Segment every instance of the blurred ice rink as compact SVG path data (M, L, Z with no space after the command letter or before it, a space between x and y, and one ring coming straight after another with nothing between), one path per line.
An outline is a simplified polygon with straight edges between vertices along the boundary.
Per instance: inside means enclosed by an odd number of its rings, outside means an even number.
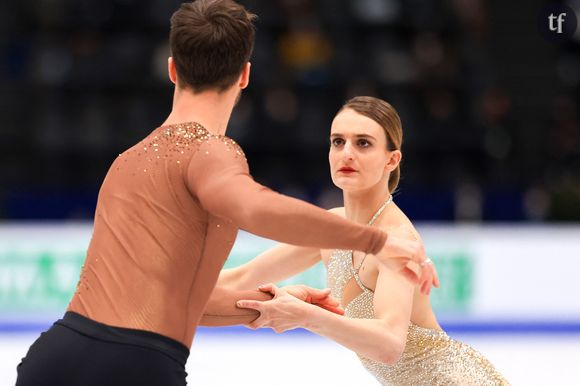
M267 331L258 332L236 328L202 329L195 340L187 366L188 384L210 386L236 385L241 386L274 385L279 386L310 385L314 386L337 385L374 385L378 384L363 368L354 354L331 341L303 332L290 332L279 335ZM544 335L526 334L451 334L455 338L468 343L488 357L513 385L578 385L577 367L580 362L580 334L548 334ZM0 337L0 383L10 385L15 384L17 364L39 333L3 333Z

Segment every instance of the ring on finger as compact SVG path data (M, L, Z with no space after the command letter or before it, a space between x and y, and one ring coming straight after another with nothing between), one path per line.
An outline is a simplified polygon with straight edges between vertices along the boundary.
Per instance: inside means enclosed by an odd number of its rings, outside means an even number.
M429 264L432 264L433 263L431 259L428 256L424 261L420 263L420 266L423 267Z

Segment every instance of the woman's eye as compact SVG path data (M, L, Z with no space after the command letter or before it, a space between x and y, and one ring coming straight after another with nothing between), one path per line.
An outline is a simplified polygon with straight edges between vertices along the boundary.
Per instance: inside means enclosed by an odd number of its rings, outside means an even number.
M335 138L331 140L331 144L334 146L341 146L344 142L342 138Z
M372 144L367 140L365 139L362 139L358 140L358 146L363 147L368 147Z

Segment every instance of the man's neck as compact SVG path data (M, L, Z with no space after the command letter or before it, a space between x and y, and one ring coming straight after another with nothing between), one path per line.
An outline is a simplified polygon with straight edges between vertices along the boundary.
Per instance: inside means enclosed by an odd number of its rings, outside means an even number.
M235 103L238 90L232 89L219 93L215 91L207 91L195 94L190 89L180 89L176 87L174 95L172 110L163 125L168 125L189 122L196 122L200 124L213 134L221 135L225 135L230 117Z

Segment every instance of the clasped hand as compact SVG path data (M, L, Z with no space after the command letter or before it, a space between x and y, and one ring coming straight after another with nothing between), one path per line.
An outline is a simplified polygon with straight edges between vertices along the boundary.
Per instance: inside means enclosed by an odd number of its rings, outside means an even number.
M325 289L321 290L303 285L295 285L279 288L275 285L270 283L259 287L260 291L271 293L274 298L268 301L246 300L241 300L237 302L237 306L241 308L248 308L256 310L260 312L260 316L247 326L252 329L267 327L272 328L275 332L279 333L301 327L304 327L308 319L309 310L314 306L320 307L340 315L344 314L344 310L340 307L339 302L330 296L330 289Z

